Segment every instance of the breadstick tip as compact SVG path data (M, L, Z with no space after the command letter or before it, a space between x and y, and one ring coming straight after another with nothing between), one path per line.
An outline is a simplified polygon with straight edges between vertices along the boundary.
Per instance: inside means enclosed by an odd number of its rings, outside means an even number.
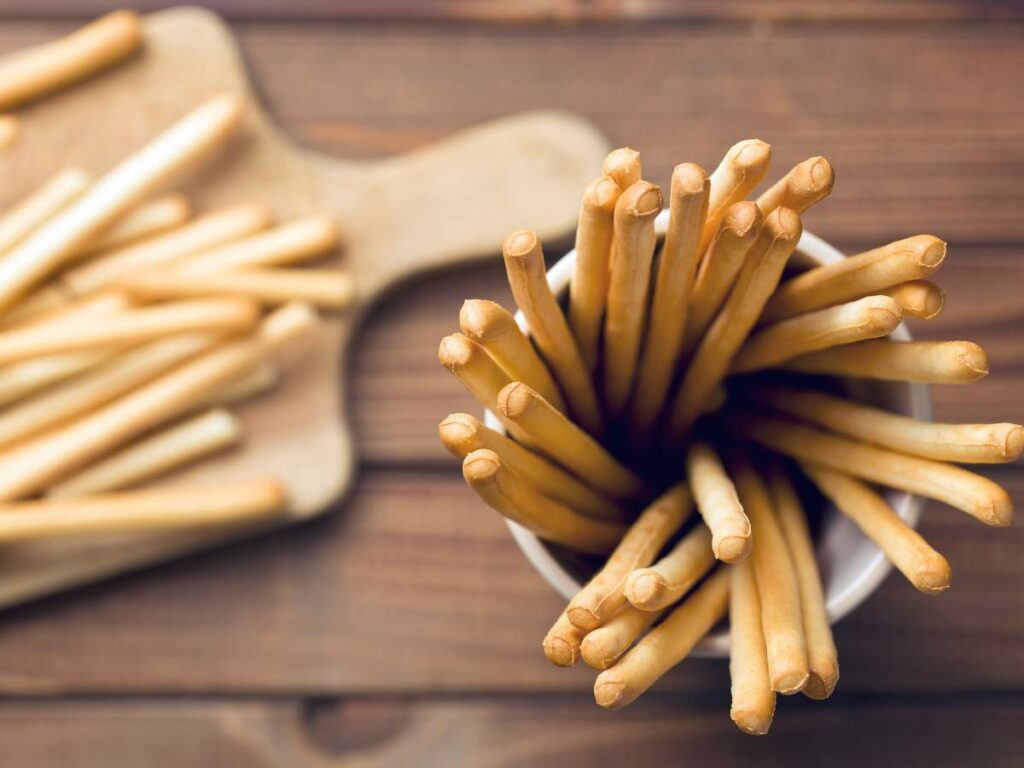
M574 644L567 641L561 637L548 635L544 640L542 644L543 650L546 658L557 666L564 667L570 667L574 665L579 658L579 650Z
M790 670L785 669L777 670L772 680L772 689L784 695L791 695L802 691L806 684L809 678L809 673L804 662L803 666Z
M1003 442L1002 452L1003 456L1006 461L1013 461L1019 458L1024 450L1024 426L1016 424L1007 424Z
M609 176L602 176L589 184L585 190L582 203L585 207L598 209L608 213L613 211L621 190L615 180Z
M773 241L781 243L797 242L802 234L802 223L799 214L790 208L779 207L767 216L764 222L764 228L771 236Z
M890 332L896 328L902 318L902 307L895 299L884 295L863 297L859 302L865 324L878 330L880 335Z
M729 207L722 220L722 231L740 240L753 240L759 232L763 223L763 216L760 208L755 202L747 200L738 202Z
M541 397L527 385L521 382L512 382L502 388L498 395L497 403L500 413L506 417L514 420L523 414L530 405L532 400Z
M913 585L920 591L927 594L940 594L948 590L951 586L952 575L951 568L945 557L936 552L931 552L927 558L923 558L918 568L914 571Z
M588 606L570 605L567 609L566 613L569 620L574 626L582 630L591 631L600 626L601 617Z
M522 229L514 232L507 237L503 245L503 254L508 259L519 259L532 255L534 251L540 247L539 239L534 231L526 229Z
M488 449L478 449L468 454L464 460L462 466L464 479L472 486L484 485L495 482L501 469L500 459L496 453Z
M978 380L988 375L990 369L986 352L981 346L973 342L963 341L958 343L960 344L960 350L956 356L958 363L966 369L973 372L974 376L966 381L969 383Z
M446 336L441 340L438 352L438 358L443 367L453 372L458 368L468 364L473 352L470 340L460 332Z
M1013 514L1013 507L1012 500L1007 491L999 485L993 489L991 497L983 503L979 503L980 510L977 516L993 527L1005 527L1011 525Z
M686 162L678 165L674 168L671 179L671 193L673 197L688 197L702 193L710 184L707 172L700 166L691 162Z
M728 535L713 541L712 548L716 558L722 562L733 564L740 562L748 557L752 548L752 536L732 535Z
M613 678L613 670L607 670L599 675L594 686L594 694L596 703L603 708L613 711L620 709L631 703L633 699L626 683Z
M438 429L440 439L448 451L458 459L463 459L470 453L483 447L480 435L481 422L473 416L463 413L453 413L440 422Z
M640 153L636 150L630 147L621 147L612 150L606 157L603 162L602 169L604 175L614 177L619 169L626 168L631 168L640 164Z
M618 659L618 655L609 650L602 641L602 632L591 632L584 636L580 646L580 655L585 663L592 668L600 670L609 669Z
M645 610L645 607L656 603L662 596L667 587L664 577L654 569L648 568L641 568L633 571L629 576L624 587L625 594L630 604L641 610Z
M621 208L627 215L638 218L647 218L655 216L662 210L663 200L660 188L652 183L641 180L631 186L620 196L616 209Z
M801 692L807 697L814 700L824 700L830 698L835 688L838 681L838 669L836 668L834 674L830 671L827 680L815 672L811 672L806 683Z
M920 249L918 258L920 265L933 269L938 268L944 260L947 252L947 243L939 238L932 235L922 235L914 238L916 246Z
M795 181L805 193L819 195L823 193L827 194L832 190L835 180L834 170L827 158L820 155L807 160L800 164L799 171L795 176Z
M492 301L477 299L466 299L461 307L459 315L459 323L461 331L471 339L478 341L485 335L486 330L495 314L498 305Z
M771 160L771 148L769 144L759 139L749 139L738 142L727 152L732 158L733 165L747 172L765 167Z
M749 735L766 735L769 731L774 715L774 696L771 711L765 712L756 707L744 707L733 703L730 709L730 717L738 728Z

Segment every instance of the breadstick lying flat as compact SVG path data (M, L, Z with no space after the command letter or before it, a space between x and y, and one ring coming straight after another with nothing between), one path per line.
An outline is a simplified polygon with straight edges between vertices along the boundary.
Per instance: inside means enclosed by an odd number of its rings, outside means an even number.
M36 191L7 210L0 217L0 254L6 252L84 193L91 181L89 174L78 168L69 168L59 172Z
M528 450L501 434L487 427L478 419L468 414L458 413L449 415L439 426L439 435L447 450L460 460L475 450L486 449L494 451L505 465L516 475L545 495L591 517L626 522L633 518L631 509L595 491L589 486L543 457Z
M970 384L986 376L989 372L988 356L979 345L968 341L921 341L903 342L887 340L871 340L804 355L786 362L785 368L800 372L896 381L904 381L937 384Z
M704 253L717 231L727 210L735 203L745 200L767 173L771 158L771 146L757 138L738 142L728 150L719 165L710 177L711 186L708 211L700 244L700 252Z
M81 81L126 59L141 47L143 39L140 19L135 12L123 10L110 13L92 22L61 39L16 52L0 61L0 112L37 99Z
M558 667L569 667L574 665L580 657L581 645L585 633L572 625L565 613L563 612L544 638L542 645L546 658Z
M0 115L0 151L6 151L17 142L21 132L20 120L12 115Z
M934 282L926 280L911 280L881 291L882 294L889 296L899 303L905 316L910 316L929 320L938 317L944 308L945 300L945 294L942 288Z
M689 447L686 457L687 477L693 492L697 508L712 535L710 548L715 558L728 563L735 563L747 558L751 548L751 525L738 498L734 484L725 471L717 455L711 446L703 442L695 442Z
M970 463L1003 463L1016 460L1024 451L1024 426L1009 423L987 424L944 424L918 420L836 396L800 388L761 384L749 394L752 398L790 416L826 427L835 432L901 452L939 461Z
M605 623L627 603L623 587L630 573L651 563L666 543L676 532L692 511L692 500L685 484L679 483L667 491L648 506L628 529L602 568L591 580L569 603L566 613L573 624L583 630L590 631Z
M989 479L953 465L903 454L829 433L781 419L745 413L732 415L728 421L729 427L737 434L799 461L811 462L883 485L941 501L963 511L992 526L1007 526L1012 518L1012 501L1004 489Z
M606 553L613 549L625 531L624 524L590 518L536 491L502 464L497 453L485 449L471 452L463 462L463 477L487 504L504 516L531 530L540 538L586 553L598 555Z
M460 312L460 329L469 338L483 346L494 360L508 375L511 380L522 381L536 390L558 410L566 412L565 402L547 367L540 358L527 336L522 332L511 313L495 302L482 300L466 300Z
M603 425L594 387L578 347L560 307L547 283L542 246L535 233L528 230L520 230L508 236L503 245L503 254L508 278L516 304L526 317L532 337L559 384L573 419L591 434L599 433Z
M137 206L118 219L91 242L81 255L88 256L103 251L122 247L130 243L154 236L178 226L188 220L192 211L191 203L184 194L168 194Z
M720 569L714 573L661 623L637 643L613 666L600 674L594 684L595 702L606 709L617 710L633 702L665 673L685 658L696 644L725 614L728 600L728 570Z
M616 204L614 219L614 243L615 255L611 267L604 328L604 398L613 415L621 414L632 390L638 364L646 313L651 266L656 244L654 220L662 208L662 196L659 187L641 180L623 191Z
M576 263L570 284L568 319L588 371L593 372L597 364L600 336L608 290L613 232L613 213L621 190L611 177L605 176L589 184L583 195L575 243Z
M766 644L761 620L762 610L751 560L746 560L730 568L730 671L732 700L730 712L731 719L744 732L755 735L763 735L768 732L775 712L776 696L769 679Z
M625 606L603 625L586 634L581 643L580 652L584 662L595 669L604 670L614 665L636 640L664 614L665 610L647 611L639 610L631 606Z
M603 161L602 171L603 175L611 178L622 191L642 180L642 166L639 152L629 147L623 147L612 150Z
M803 689L805 695L814 699L824 699L830 697L839 679L838 656L827 613L821 579L804 509L792 484L781 467L774 467L769 476L770 496L794 569L799 589L800 608L807 647L808 666L810 675Z
M888 244L879 248L849 257L839 262L811 269L783 283L764 309L762 321L772 322L876 293L904 282L928 277L939 268L946 255L946 243L932 235L919 235Z
M497 412L524 434L536 448L553 459L597 490L619 500L643 501L650 498L650 490L643 479L617 461L603 446L554 408L528 386L520 382L512 382L503 388L497 396Z
M624 587L625 597L632 606L643 611L656 611L674 604L695 585L714 564L714 558L711 551L711 533L705 525L698 524L678 542L670 552L650 567L637 568L628 575Z
M924 539L895 513L882 497L863 482L813 463L801 463L801 468L825 496L867 536L874 541L893 565L919 590L928 594L940 594L951 586L951 569L946 559L928 545Z
M902 314L900 305L888 296L870 296L851 302L804 314L766 326L748 339L733 360L731 373L744 373L776 366L792 358L829 348L887 336L899 325Z
M834 172L830 163L826 158L820 156L810 158L798 164L781 179L760 195L757 200L758 206L766 216L778 207L787 207L801 214L813 205L829 195L834 185Z

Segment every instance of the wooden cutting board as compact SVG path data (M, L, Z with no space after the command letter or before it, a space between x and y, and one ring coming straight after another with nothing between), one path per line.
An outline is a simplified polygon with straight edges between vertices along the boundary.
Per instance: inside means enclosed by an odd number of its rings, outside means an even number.
M421 271L497 253L505 233L529 225L545 237L562 236L574 227L580 190L597 174L607 145L601 135L580 119L561 113L534 113L503 119L463 133L419 151L377 162L344 162L297 147L273 125L254 97L238 50L225 24L212 13L196 8L177 8L147 16L145 52L129 64L23 112L22 139L1 161L0 206L7 206L63 167L78 166L98 175L205 99L226 90L244 95L250 106L242 134L219 158L180 184L200 210L256 199L270 205L280 219L318 211L336 215L346 243L339 259L357 281L358 300L353 310L331 319L274 392L239 406L247 440L243 447L168 478L162 482L213 485L231 479L276 474L287 483L297 521L330 510L352 485L355 456L348 416L345 374L347 348L363 314L388 287ZM0 551L0 606L10 605L256 532L252 528L199 534L104 536L21 545ZM344 76L337 81L337 99L345 98Z

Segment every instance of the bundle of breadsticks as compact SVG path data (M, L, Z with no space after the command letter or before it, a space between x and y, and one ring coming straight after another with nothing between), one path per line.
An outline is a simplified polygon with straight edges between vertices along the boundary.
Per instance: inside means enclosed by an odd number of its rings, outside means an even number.
M919 591L935 595L950 587L950 565L890 507L875 485L938 499L996 527L1011 522L1008 493L988 479L955 464L1012 462L1024 449L1024 428L1015 424L937 424L909 418L843 395L851 379L954 384L973 382L989 372L984 352L972 342L901 342L887 338L905 316L930 320L943 310L944 292L929 279L945 259L946 243L930 235L913 236L821 267L785 272L802 234L801 215L831 193L834 170L823 156L803 161L750 200L769 168L770 146L749 139L733 146L712 174L685 162L672 172L665 235L660 241L654 224L664 205L661 189L643 178L639 153L624 147L607 155L601 176L584 190L576 239L576 261L567 292L557 296L548 285L541 243L528 229L512 233L502 246L506 270L522 323L493 301L466 300L459 318L460 332L442 339L439 359L502 424L495 430L468 413L451 414L439 426L441 441L462 463L464 478L485 503L550 544L557 556L574 552L591 558L592 574L543 639L544 654L557 666L572 666L579 658L600 671L593 690L598 705L614 710L629 704L684 658L711 629L727 617L731 636L732 719L746 733L767 733L778 693L827 699L838 681L838 662L813 540L814 513L828 499L870 538Z

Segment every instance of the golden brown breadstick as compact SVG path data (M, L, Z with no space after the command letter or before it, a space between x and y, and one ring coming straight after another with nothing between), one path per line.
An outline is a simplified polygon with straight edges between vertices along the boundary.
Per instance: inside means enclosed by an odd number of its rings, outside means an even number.
M460 329L465 335L483 346L494 360L508 375L511 380L522 381L536 390L558 410L566 412L566 404L546 365L542 361L528 338L519 327L511 313L495 302L483 300L466 300L460 312Z
M654 220L662 208L662 197L659 187L641 180L623 191L616 204L613 230L615 255L611 267L604 328L604 400L613 414L620 414L625 406L632 390L638 364L645 321L651 268L656 242Z
M594 690L596 703L607 709L617 710L633 702L665 673L685 658L697 643L725 613L728 600L728 570L718 569L659 625L646 635L613 666L600 674L595 683Z
M745 559L749 554L751 546L751 525L738 498L734 484L725 471L716 453L708 443L696 442L689 447L686 456L687 477L693 492L696 506L712 535L711 548L714 557L724 562L735 563Z
M755 400L793 417L826 427L835 432L906 453L935 460L968 463L1003 463L1016 460L1024 450L1024 426L1009 423L987 424L944 424L918 420L826 393L791 387L761 384L749 394Z
M767 217L758 239L752 247L725 304L702 339L687 369L671 410L667 435L668 442L678 442L691 428L701 414L710 395L726 376L732 360L756 322L764 303L775 289L786 262L794 250L802 232L799 216L787 208L779 208Z
M746 199L767 173L771 158L771 146L757 138L738 142L729 149L710 178L711 186L708 211L701 240L700 252L704 253L717 231L727 210L734 204Z
M664 614L666 610L643 611L630 606L625 606L603 625L584 635L580 647L580 654L586 664L596 669L603 670L613 666L620 657L625 653L641 634L651 626Z
M790 170L787 174L758 197L757 204L765 216L779 207L788 207L801 215L809 208L829 195L834 185L834 172L827 158L816 156L803 161Z
M230 405L244 401L274 389L280 381L281 376L279 368L271 362L263 364L247 375L230 383L208 399L207 404L219 406Z
M624 588L625 597L632 606L643 611L656 611L674 604L714 565L714 557L711 550L711 533L705 525L699 523L677 543L669 553L649 567L635 569L628 575Z
M580 658L581 644L585 633L572 625L565 613L563 612L544 638L542 645L546 658L558 667L572 667Z
M751 560L746 560L730 568L730 670L732 699L730 717L743 732L761 736L768 732L773 718L776 704L776 695L771 686L768 669L766 644L762 624L762 611Z
M839 679L838 657L829 622L822 583L804 509L794 488L782 468L775 466L769 476L770 496L790 557L799 587L800 607L807 650L809 677L802 692L807 696L816 700L830 697Z
M666 543L676 532L691 513L693 508L689 490L683 482L672 487L648 506L628 529L602 568L591 580L569 603L566 613L573 624L583 630L590 631L605 623L627 603L623 587L630 573L651 563Z
M898 326L902 315L900 305L889 296L870 296L857 300L797 316L766 326L749 337L734 359L731 368L731 373L744 373L776 366L792 358L829 348L886 336Z
M593 372L597 363L600 336L607 297L613 236L613 213L621 190L612 178L605 176L589 184L583 195L575 242L576 262L569 290L569 323L589 371Z
M503 245L503 255L509 282L517 305L526 318L532 337L559 384L573 419L591 434L600 433L602 426L602 420L593 384L578 347L560 307L547 283L542 245L534 232L527 230L520 230L508 236Z
M729 427L739 435L798 460L811 462L883 485L941 501L965 512L989 525L1006 527L1012 519L1012 501L1005 490L989 479L952 465L899 453L780 419L751 414L734 414L729 420Z
M970 384L986 376L989 372L987 354L979 345L968 341L919 341L905 342L886 340L871 340L825 350L801 356L787 362L785 368L801 372L897 381L905 381L938 384Z
M611 178L622 191L641 180L642 174L642 166L639 152L629 147L623 147L612 150L603 161L602 171L603 175Z
M888 244L834 263L813 268L783 283L765 307L762 322L772 322L876 293L904 282L928 277L939 268L946 255L946 243L932 235L919 235Z
M0 253L4 253L83 194L91 182L91 178L85 171L75 168L69 168L59 172L36 191L4 212L0 219Z
M154 236L178 226L188 220L192 211L191 203L184 194L168 194L139 205L126 213L103 231L82 251L82 256L88 256L101 251L122 247L130 243Z
M540 538L589 554L605 554L615 546L625 531L625 524L590 518L536 491L502 464L498 454L484 449L470 453L463 462L463 477L487 504L504 516L531 530Z
M669 225L659 259L651 302L649 322L636 375L635 389L631 406L631 423L635 445L646 443L661 412L675 372L687 323L688 309L699 256L698 246L707 209L710 184L707 174L701 167L691 163L683 163L674 169L671 184Z
M528 386L520 382L513 382L502 388L497 397L497 412L520 430L542 453L546 454L594 488L615 498L640 501L650 499L650 491L645 481L611 456L603 446L554 408Z
M42 97L76 83L119 63L133 54L141 47L143 38L140 19L134 11L120 10L108 14L88 24L63 38L17 52L0 61L0 111L7 110Z
M809 462L803 462L801 468L820 490L841 512L852 520L864 534L874 541L894 566L919 590L928 594L940 594L951 586L951 569L946 559L928 545L924 539L894 512L881 496L864 483L852 477Z
M18 139L21 132L20 121L14 115L0 115L0 151L5 151L11 147Z
M899 303L905 317L910 316L925 319L933 319L939 316L944 308L945 294L942 288L934 282L926 280L911 280L881 291L882 294L889 296Z

